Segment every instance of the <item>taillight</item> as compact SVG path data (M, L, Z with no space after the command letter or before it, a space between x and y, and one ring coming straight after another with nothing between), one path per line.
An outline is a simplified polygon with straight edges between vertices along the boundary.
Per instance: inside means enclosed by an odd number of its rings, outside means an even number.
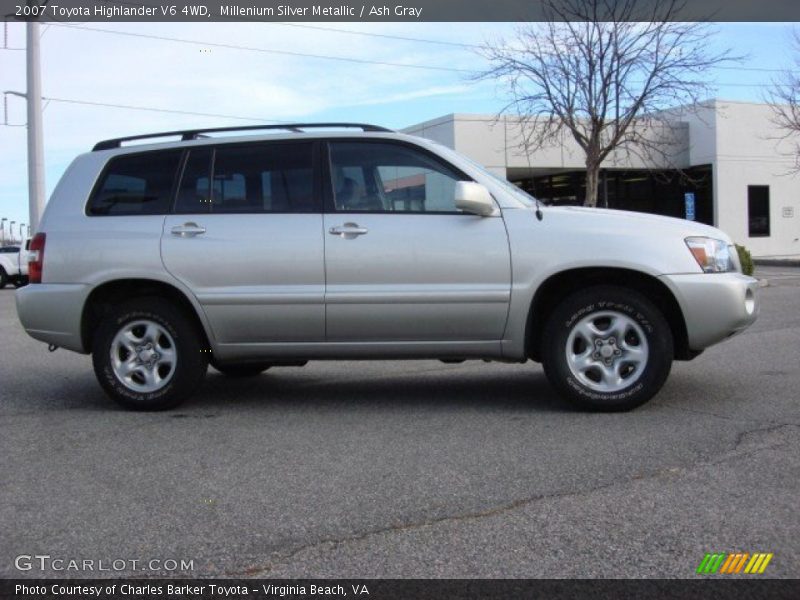
M43 265L46 237L45 233L37 233L32 239L30 243L28 262L28 275L29 283L41 283L43 272Z

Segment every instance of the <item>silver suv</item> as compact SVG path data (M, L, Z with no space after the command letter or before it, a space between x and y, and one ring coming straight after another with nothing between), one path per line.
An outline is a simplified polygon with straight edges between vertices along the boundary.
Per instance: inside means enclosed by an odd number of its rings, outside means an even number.
M758 312L756 280L742 275L730 238L715 228L689 221L613 210L543 207L531 196L442 145L369 125L322 124L256 128L259 134L224 136L228 129L174 132L104 141L74 160L55 189L31 246L29 286L16 292L19 316L28 334L55 347L92 354L96 377L109 396L131 409L163 409L177 406L200 384L209 363L228 376L250 376L276 365L301 365L311 359L486 359L511 362L540 361L551 383L564 397L587 409L621 411L643 404L662 387L674 359L687 360L752 324ZM131 145L129 141L177 135L180 141Z

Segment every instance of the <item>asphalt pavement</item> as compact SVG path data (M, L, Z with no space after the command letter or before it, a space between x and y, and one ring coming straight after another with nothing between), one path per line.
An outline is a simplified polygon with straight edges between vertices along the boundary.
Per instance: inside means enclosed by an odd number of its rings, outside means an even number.
M553 394L539 365L419 362L313 362L302 368L276 368L252 380L229 380L212 370L193 400L173 412L142 414L121 411L106 398L94 380L90 358L60 350L55 353L25 335L16 318L12 289L0 292L0 577L160 575L243 577L692 577L705 552L773 552L765 577L800 577L800 269L763 267L757 273L771 280L761 291L762 313L754 327L688 363L676 363L663 391L646 406L625 414L588 414L569 409ZM44 555L63 560L128 561L122 571L16 570L15 556ZM191 571L141 570L129 561L194 561Z

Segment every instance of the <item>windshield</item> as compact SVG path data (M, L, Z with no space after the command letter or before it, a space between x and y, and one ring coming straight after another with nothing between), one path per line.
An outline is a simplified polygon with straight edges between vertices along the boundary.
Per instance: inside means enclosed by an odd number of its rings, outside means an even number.
M471 162L484 173L488 174L494 180L502 185L507 190L513 193L522 201L529 205L533 205L537 202L536 198L506 179L495 174L472 161Z

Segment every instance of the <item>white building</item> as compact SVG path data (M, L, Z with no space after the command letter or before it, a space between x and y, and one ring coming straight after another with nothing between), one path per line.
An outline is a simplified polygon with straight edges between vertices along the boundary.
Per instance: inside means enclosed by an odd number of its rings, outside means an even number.
M794 172L793 141L785 139L785 133L773 124L769 105L713 100L690 111L677 109L666 113L665 121L654 135L669 141L670 158L648 158L620 152L613 154L602 166L598 205L656 213L687 218L687 194L694 194L695 219L717 226L750 249L755 257L800 257L800 175ZM583 197L583 155L568 133L559 142L526 155L520 148L520 120L511 117L498 119L490 115L452 114L406 128L406 132L440 142L470 157L496 173L516 183L547 203L561 204L580 203Z

